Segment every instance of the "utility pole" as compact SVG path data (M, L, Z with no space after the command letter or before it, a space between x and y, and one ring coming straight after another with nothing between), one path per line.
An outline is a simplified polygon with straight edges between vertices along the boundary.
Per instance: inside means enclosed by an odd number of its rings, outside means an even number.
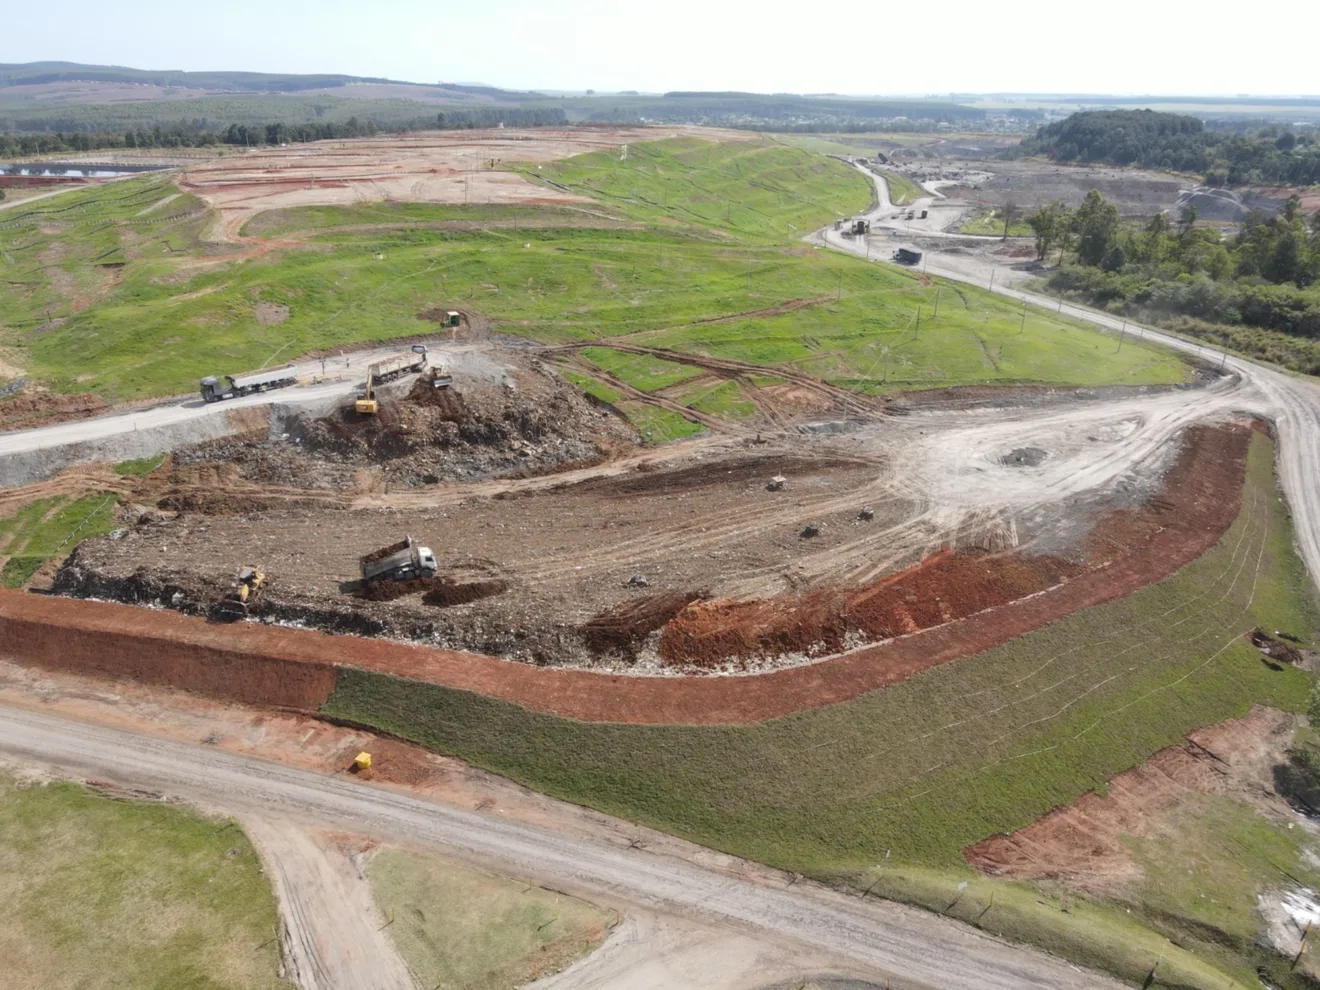
M918 305L915 322L914 329L914 336L919 335L919 331L921 311L921 307Z
M931 319L937 318L938 314L938 305L940 294L940 290L938 286L934 303L934 311Z
M1225 347L1222 352L1221 358L1221 362L1219 370L1221 372L1223 372L1226 364L1226 358L1227 356Z
M1123 326L1121 330L1120 337L1116 351L1116 353L1121 351L1122 345L1124 340L1126 329L1126 321L1124 321Z
M1024 305L1021 317L1019 336L1025 332L1025 320L1027 313L1027 308L1024 300Z
M993 291L994 280L996 272L993 268L989 283L989 291Z
M836 297L836 301L841 300L842 284L843 278L842 274L839 275L838 288Z

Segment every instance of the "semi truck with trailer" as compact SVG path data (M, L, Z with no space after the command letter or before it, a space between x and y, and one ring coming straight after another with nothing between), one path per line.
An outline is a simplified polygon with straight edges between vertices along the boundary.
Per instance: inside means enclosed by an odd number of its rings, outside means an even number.
M287 367L282 369L241 375L209 376L201 380L200 389L203 400L207 403L290 386L296 384L297 376L294 367Z

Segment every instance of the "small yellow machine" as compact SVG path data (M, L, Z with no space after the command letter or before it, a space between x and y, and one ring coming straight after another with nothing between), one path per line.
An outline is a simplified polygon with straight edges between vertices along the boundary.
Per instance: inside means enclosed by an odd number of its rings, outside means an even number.
M259 594L267 582L267 576L258 568L246 565L238 570L233 587L220 604L220 613L223 618L236 619L247 617L251 604Z
M354 407L357 414L374 415L379 411L379 403L374 396L374 371L368 371L364 393L355 402Z
M355 773L370 769L372 765L372 758L370 753L363 751L358 754L354 759L352 765L352 769Z

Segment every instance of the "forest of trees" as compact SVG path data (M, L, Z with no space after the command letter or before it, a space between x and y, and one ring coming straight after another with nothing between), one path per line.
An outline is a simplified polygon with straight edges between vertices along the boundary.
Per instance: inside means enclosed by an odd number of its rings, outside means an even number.
M1271 218L1249 212L1236 235L1226 240L1217 229L1197 225L1195 209L1185 207L1173 223L1161 212L1143 226L1124 229L1115 206L1094 189L1073 212L1060 203L1045 205L1026 219L1035 233L1038 258L1052 258L1057 250L1061 268L1048 281L1052 289L1113 311L1156 322L1313 374L1320 373L1320 210L1308 218L1301 213L1299 197L1294 195L1279 214Z
M187 148L217 145L258 146L371 136L384 129L373 121L351 117L345 122L231 124L226 127L182 124L104 133L78 131L29 134L0 134L0 158L15 159L40 155L115 149ZM403 123L391 123L389 130L435 130L497 127L501 124L512 127L562 126L568 122L564 112L557 108L480 108L449 110Z
M1261 184L1312 185L1320 182L1320 141L1309 130L1300 132L1276 124L1253 131L1209 130L1199 118L1144 110L1083 111L1039 129L1034 138L1024 142L1014 151L1016 155L1046 154L1056 160L1169 169L1203 175L1207 184L1218 186Z

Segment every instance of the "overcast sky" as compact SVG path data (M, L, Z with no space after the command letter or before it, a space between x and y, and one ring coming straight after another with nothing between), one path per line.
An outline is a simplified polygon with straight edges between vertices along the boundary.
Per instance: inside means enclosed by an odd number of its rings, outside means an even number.
M0 62L62 60L153 68L347 73L424 82L478 81L509 88L622 90L733 89L760 92L836 92L843 93L1056 92L1218 94L1318 94L1320 78L1313 50L1320 33L1320 1L1276 0L1260 8L1164 0L1111 0L1101 3L1019 0L997 3L953 0L932 4L848 0L808 3L779 0L667 0L663 3L616 0L323 0L223 0L213 3L83 0L38 3L14 1L0 20ZM1250 23L1255 9L1268 18L1267 27Z

